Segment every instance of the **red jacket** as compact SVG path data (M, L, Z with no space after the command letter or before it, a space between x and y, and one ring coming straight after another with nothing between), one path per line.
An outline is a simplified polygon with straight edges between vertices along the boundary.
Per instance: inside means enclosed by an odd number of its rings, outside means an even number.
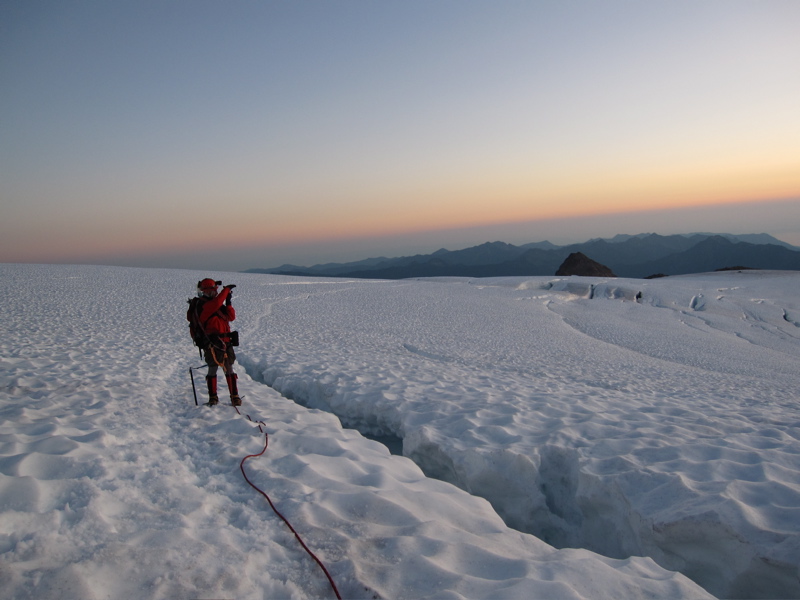
M230 333L231 329L229 323L235 320L235 310L233 306L225 306L224 303L230 293L230 288L224 288L216 297L206 300L202 307L199 317L200 323L207 335Z

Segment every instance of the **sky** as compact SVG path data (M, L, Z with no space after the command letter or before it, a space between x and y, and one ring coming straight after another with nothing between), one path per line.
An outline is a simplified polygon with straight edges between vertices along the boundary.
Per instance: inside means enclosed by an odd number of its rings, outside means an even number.
M292 263L301 265L456 249L489 241L571 243L623 233L766 233L800 246L800 3L795 0L543 1L405 0L205 1L6 1L0 4L0 262L86 263L238 270Z

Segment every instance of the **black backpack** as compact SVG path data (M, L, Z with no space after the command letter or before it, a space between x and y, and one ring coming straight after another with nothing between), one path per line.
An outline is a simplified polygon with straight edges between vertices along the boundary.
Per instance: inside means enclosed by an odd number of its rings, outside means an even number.
M206 298L200 297L195 297L188 300L189 306L187 313L187 318L189 322L189 327L190 335L193 341L194 345L201 349L206 348L209 344L209 338L200 322L200 316L203 306L206 302Z
M204 306L208 299L202 296L192 298L188 299L189 307L187 313L187 317L189 324L190 335L195 346L202 350L206 349L214 341L210 335L205 332L204 324L199 320ZM239 336L237 331L232 331L223 335L229 342L231 346L239 346ZM212 334L217 338L216 334Z

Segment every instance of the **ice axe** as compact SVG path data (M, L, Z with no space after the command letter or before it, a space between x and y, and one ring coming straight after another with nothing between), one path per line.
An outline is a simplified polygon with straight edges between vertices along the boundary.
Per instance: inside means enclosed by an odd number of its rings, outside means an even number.
M193 393L194 397L195 405L198 406L198 402L195 383L193 372L194 369L198 369L207 368L209 365L204 365L199 367L190 367L189 369L192 386Z

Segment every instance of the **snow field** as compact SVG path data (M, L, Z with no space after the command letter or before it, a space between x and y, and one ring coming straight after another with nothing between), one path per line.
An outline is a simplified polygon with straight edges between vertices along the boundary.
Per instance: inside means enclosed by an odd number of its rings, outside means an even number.
M800 446L798 400L800 331L790 315L797 315L800 274L784 272L733 272L648 281L535 278L522 279L359 282L264 279L251 310L257 321L259 303L269 305L262 321L250 328L242 358L251 375L304 404L336 413L344 424L368 433L402 437L404 455L413 459L426 473L488 499L508 524L560 547L585 547L611 557L649 555L664 567L683 572L719 597L799 598L800 530Z
M5 598L333 598L324 576L261 497L246 484L239 470L240 459L263 449L264 439L257 426L228 407L195 407L187 367L201 364L188 338L183 301L203 274L180 271L0 264L4 280L0 345L0 587ZM338 346L347 365L356 360L363 368L351 376L365 386L379 386L385 363L374 347L347 348L326 323L316 331L305 329L329 312L325 302L355 288L349 285L274 286L288 279L226 274L240 285L235 296L244 343L239 352L248 368L239 368L244 413L265 422L270 444L265 456L246 461L248 476L268 494L326 564L345 598L703 598L708 594L681 575L666 571L647 558L609 559L581 549L556 550L535 537L509 529L487 502L444 482L428 479L410 459L390 455L386 448L342 427L333 415L295 405L247 374L262 354L299 358L297 345L276 347L278 327L309 352L318 371L293 378L299 392L333 401L340 378L350 376L330 348ZM350 395L377 432L393 426L449 439L455 432L440 421L455 409L449 404L421 415L411 411L372 417L363 395ZM406 362L462 358L426 341L423 331L398 352L395 377L386 380L388 402L404 405L388 391L407 392L397 381L411 381ZM485 427L504 429L516 416L501 403L505 388L485 417L496 420ZM318 311L300 311L307 322L280 322L282 311L304 300L320 302ZM362 321L393 327L377 307L357 304ZM446 393L440 379L422 371L416 392ZM497 429L486 429L482 437L498 441ZM492 387L496 378L483 374L477 379ZM202 374L196 380L202 395Z

